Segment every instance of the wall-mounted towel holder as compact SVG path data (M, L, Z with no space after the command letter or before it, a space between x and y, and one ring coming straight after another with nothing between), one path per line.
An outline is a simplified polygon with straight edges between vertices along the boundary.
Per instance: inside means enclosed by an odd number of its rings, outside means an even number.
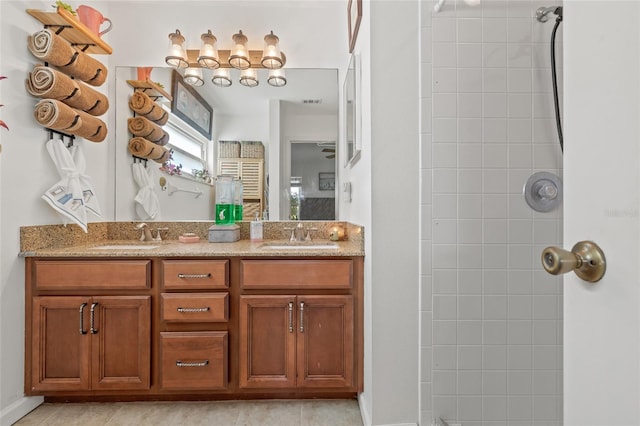
M54 129L48 128L45 129L48 130L49 134L49 139L53 139L55 133L56 134L60 136L63 143L66 137L70 140L66 143L66 147L69 148L73 147L74 143L75 137L74 135L67 134Z
M148 159L135 156L136 155L132 155L133 161L133 163L144 163L144 167L147 168L148 160Z

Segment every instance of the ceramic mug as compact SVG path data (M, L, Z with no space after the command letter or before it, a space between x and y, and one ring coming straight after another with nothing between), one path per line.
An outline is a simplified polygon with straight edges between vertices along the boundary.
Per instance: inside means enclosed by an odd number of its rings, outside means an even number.
M76 11L78 15L80 22L84 24L88 28L97 35L101 36L111 30L112 26L112 22L107 18L106 18L97 10L89 6L84 5L80 5ZM108 24L107 28L100 32L100 26L105 22L109 23Z

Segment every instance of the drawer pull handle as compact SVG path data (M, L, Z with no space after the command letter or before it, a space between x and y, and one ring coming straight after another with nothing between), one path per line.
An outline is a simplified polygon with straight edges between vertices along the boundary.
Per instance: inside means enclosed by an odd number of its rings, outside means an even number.
M178 276L180 278L211 278L211 273L203 274L187 274L179 273Z
M83 319L84 309L87 305L87 303L83 303L80 305L79 312L79 331L81 335L87 334L87 332L84 328L84 321Z
M304 333L304 307L305 303L304 302L300 302L300 327L299 329L300 333Z
M204 367L208 365L210 361L206 360L199 362L183 362L179 360L176 361L176 366L179 367Z
M91 305L90 312L90 330L91 334L97 334L99 329L95 328L94 316L95 314L95 309L98 305L98 302L96 302Z
M178 307L177 310L178 312L183 313L195 313L206 312L210 311L210 307L194 308L188 308Z
M293 302L289 302L288 307L288 323L289 333L293 333L294 329L293 328Z

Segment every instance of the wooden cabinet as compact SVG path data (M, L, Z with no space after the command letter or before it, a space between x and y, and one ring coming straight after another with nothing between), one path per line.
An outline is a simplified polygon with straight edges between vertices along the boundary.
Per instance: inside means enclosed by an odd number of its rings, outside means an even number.
M25 374L25 386L27 394L34 395L60 392L146 390L150 388L151 366L151 297L149 293L151 261L136 259L125 260L39 259L28 259L26 263L27 284Z
M32 300L31 349L33 357L31 363L31 390L36 391L122 390L148 389L150 385L150 296L96 296L92 297L70 296L37 296Z
M215 391L228 389L229 385L229 275L229 260L193 259L165 259L161 261L162 277L160 299L160 340L159 381L161 391Z
M298 259L245 259L240 262L242 294L240 298L239 326L240 340L240 368L239 387L244 388L326 388L352 390L356 388L354 373L357 369L355 359L357 349L355 334L354 296L352 292L353 276L353 259L304 260ZM271 291L284 294L262 294L265 290ZM250 294L259 290L261 294Z
M26 286L25 393L69 400L167 399L174 400L182 397L207 399L303 397L353 397L362 390L363 328L362 290L363 257L232 257L223 258L159 258L26 258Z
M224 389L228 384L228 332L163 332L160 336L161 346L161 388L169 390L201 390Z
M240 301L240 388L352 388L354 384L354 321L352 296L330 295L325 296L311 295L267 295L263 296L241 296Z

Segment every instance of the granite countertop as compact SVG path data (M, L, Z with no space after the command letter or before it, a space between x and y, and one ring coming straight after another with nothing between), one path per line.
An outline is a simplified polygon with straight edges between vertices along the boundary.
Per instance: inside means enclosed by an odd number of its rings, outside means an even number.
M21 252L21 256L28 257L171 257L210 257L223 256L261 257L306 256L312 257L321 256L364 256L364 250L360 242L344 241L315 240L311 242L293 245L287 240L267 240L259 242L255 242L248 240L241 240L231 243L210 243L206 240L195 243L184 243L174 240L143 242L127 240L105 240L89 244L77 245L55 248L46 248Z
M240 240L233 243L210 243L208 238L211 222L202 221L186 222L149 222L150 229L162 229L162 241L139 242L140 231L134 222L110 222L90 223L86 234L78 226L46 225L21 227L20 257L191 257L240 256L248 257L317 256L364 256L364 229L360 226L345 222L327 221L303 222L305 228L313 231L313 242L292 243L296 248L288 248L291 229L301 222L281 221L264 221L264 242L250 242L249 222L239 222ZM179 243L179 237L187 233L198 236L200 240L196 243ZM329 241L330 230L340 229L344 232L342 241ZM267 247L279 244L279 248Z

